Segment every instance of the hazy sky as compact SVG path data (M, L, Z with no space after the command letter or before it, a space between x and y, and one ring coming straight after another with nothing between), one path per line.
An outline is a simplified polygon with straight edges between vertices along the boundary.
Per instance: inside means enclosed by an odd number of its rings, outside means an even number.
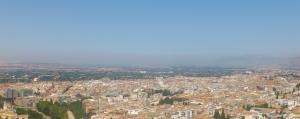
M0 57L13 61L38 62L76 63L91 64L145 64L149 63L158 64L170 63L199 62L202 60L215 59L223 57L237 56L256 55L283 57L300 56L300 0L294 0L190 0L97 0L85 1L67 0L63 2L62 0L51 0L47 1L35 0L4 0L0 2Z

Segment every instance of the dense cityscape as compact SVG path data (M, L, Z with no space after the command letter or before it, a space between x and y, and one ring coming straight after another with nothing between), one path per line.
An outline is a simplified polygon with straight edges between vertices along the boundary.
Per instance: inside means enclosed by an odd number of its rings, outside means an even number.
M1 106L0 117L5 118L12 119L16 118L21 119L83 119L163 119L167 118L174 119L278 119L293 119L300 118L300 100L299 96L300 90L300 70L292 69L260 69L202 68L193 67L145 68L136 68L132 67L128 68L87 67L63 66L59 68L51 68L44 64L36 66L38 64L28 65L15 64L7 66L2 66L0 75L1 85L0 83Z

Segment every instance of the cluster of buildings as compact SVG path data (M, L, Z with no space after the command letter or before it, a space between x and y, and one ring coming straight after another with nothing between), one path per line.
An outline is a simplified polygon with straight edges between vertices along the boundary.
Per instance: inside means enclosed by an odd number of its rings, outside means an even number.
M0 110L0 119L28 119L28 115L24 114L26 115L18 115L13 108L13 106L8 103L4 102L1 109Z
M40 100L69 102L85 98L82 102L86 117L93 119L212 119L217 118L215 115L223 113L227 118L234 119L300 119L300 90L299 79L290 77L285 73L277 71L248 72L244 73L239 73L231 75L215 77L193 77L177 76L164 78L160 77L153 79L111 80L60 81L38 81L30 83L13 83L0 84L0 94L7 98L13 98L15 106L30 108L35 108L35 104ZM4 115L0 110L0 116Z

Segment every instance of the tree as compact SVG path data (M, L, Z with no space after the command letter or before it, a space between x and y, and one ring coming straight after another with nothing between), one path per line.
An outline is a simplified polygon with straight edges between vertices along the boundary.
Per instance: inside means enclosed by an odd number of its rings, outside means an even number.
M277 100L279 97L279 92L275 92L276 98Z
M222 113L221 114L220 119L225 119L225 116L224 109L222 109Z
M16 108L16 113L19 115L23 115L28 113L27 110L26 110L22 108Z
M29 119L43 119L43 116L37 112L36 111L28 110Z
M295 91L295 88L294 87L292 93L296 92Z
M296 87L299 91L300 86L300 83L296 85Z
M3 97L1 95L0 98L0 109L3 108L4 102L5 101Z
M252 106L248 104L243 107L243 108L248 111L250 111L253 106Z
M162 91L162 95L165 96L171 96L171 92L170 91L165 89L165 90Z
M172 98L166 97L168 98L162 99L158 102L160 103L158 104L168 104L173 105L174 104L174 100Z
M277 89L274 87L273 86L273 90L275 93Z
M214 116L215 119L219 119L220 117L219 111L217 110L215 110L213 118Z

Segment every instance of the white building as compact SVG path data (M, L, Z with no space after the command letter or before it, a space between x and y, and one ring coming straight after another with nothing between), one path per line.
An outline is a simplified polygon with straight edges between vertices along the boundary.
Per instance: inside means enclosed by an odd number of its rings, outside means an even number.
M171 119L192 119L193 115L193 112L191 110L187 110L185 111L179 111L175 112L171 115Z

